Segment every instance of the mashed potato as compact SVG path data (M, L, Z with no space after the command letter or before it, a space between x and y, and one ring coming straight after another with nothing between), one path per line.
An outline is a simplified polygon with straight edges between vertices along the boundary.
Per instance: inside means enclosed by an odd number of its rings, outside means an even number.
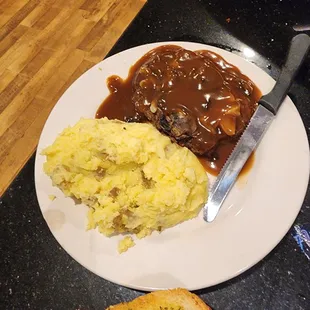
M47 160L44 164L44 171L52 180L54 185L59 187L66 195L78 199L89 207L88 220L88 229L98 228L100 232L107 236L116 234L129 233L136 234L138 238L146 237L153 231L160 231L173 226L183 221L196 217L207 198L207 178L205 170L192 152L171 142L169 138L157 131L151 124L131 123L126 123L105 119L81 119L75 126L65 129L56 139L52 145L43 150L42 154L46 156Z
M135 243L132 238L133 237L127 236L125 238L120 241L118 245L118 249L119 253L121 253L126 252L129 248L134 246L135 244Z

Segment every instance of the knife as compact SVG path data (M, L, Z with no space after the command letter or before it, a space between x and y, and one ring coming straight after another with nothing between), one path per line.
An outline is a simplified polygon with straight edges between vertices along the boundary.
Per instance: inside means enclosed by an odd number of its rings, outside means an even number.
M285 64L275 85L269 93L261 97L258 103L258 106L247 127L241 136L237 144L222 169L212 189L208 200L203 209L203 216L205 221L212 222L217 215L226 197L233 186L239 174L250 155L257 147L276 115L291 85L293 80L306 57L310 47L310 37L305 34L300 34L293 37L289 50Z

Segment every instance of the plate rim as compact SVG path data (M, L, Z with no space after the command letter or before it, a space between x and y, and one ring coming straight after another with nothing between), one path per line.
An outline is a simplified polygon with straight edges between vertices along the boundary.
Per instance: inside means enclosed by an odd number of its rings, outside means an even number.
M35 157L35 167L34 171L35 177L35 186L37 198L40 210L45 221L52 235L58 243L65 251L68 254L77 262L82 266L98 276L104 279L122 286L138 290L149 291L161 290L164 287L153 287L137 285L121 282L123 281L117 281L108 277L100 275L92 268L88 266L86 267L60 243L47 222L44 217L39 198L37 186L38 186L37 177L38 168L38 158L42 155L38 151L43 133L46 127L51 114L60 102L61 98L68 92L75 83L91 70L95 70L96 67L100 67L100 64L108 59L121 56L118 55L128 52L130 50L137 50L143 47L151 49L161 45L181 45L186 44L203 46L206 49L212 50L216 52L220 50L219 54L225 58L225 54L231 54L239 58L243 61L245 61L250 65L256 67L266 74L275 82L272 77L270 77L266 71L239 55L211 45L201 43L182 41L164 41L160 42L149 43L133 47L112 55L91 67L69 86L59 99L51 111L44 125L38 142L37 151ZM281 230L285 231L281 238L268 247L268 252L261 254L256 260L249 264L244 268L227 277L223 277L223 279L212 282L211 280L207 286L192 286L188 289L192 291L214 286L228 281L238 276L247 270L249 270L274 250L283 239L296 219L301 209L308 187L310 174L308 173L308 177L302 197L299 209L296 212L294 219L290 220L291 224L287 227ZM290 97L290 100L293 104L294 107L297 112L303 127L304 135L309 146L308 139L304 123L294 103ZM310 171L310 157L307 164L309 173ZM242 68L238 69L242 72ZM226 60L230 63L232 61ZM309 149L308 150L308 154L310 154Z

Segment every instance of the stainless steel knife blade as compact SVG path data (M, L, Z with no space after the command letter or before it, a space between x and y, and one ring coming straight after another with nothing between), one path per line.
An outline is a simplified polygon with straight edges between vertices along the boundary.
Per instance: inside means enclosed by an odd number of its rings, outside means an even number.
M271 91L260 99L258 107L232 153L226 162L219 175L211 191L208 201L204 207L204 220L211 223L217 215L225 199L236 180L242 168L253 151L258 145L270 125L282 103L291 85L294 78L305 59L310 48L310 37L305 34L299 34L292 39L287 58L285 64L275 85Z
M212 192L204 209L204 219L208 222L212 222L216 216L222 204L230 190L243 167L249 157L259 143L275 116L266 108L260 105L252 117L248 126L242 135L233 151L226 162L219 175L212 189Z

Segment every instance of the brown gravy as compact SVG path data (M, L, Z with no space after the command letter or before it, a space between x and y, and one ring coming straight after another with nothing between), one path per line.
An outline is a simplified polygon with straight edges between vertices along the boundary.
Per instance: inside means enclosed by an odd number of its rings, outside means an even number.
M196 55L200 55L202 58L192 60L193 64L204 62L207 63L203 73L208 78L208 83L205 87L192 78L191 83L194 84L194 88L187 87L185 76L177 81L178 83L172 88L165 91L160 90L160 98L166 105L165 109L171 110L176 109L182 110L182 113L187 113L192 115L197 118L199 137L207 143L213 138L212 143L216 145L211 152L199 157L200 161L208 172L214 175L218 174L238 140L240 134L235 132L236 130L243 131L243 126L245 126L254 112L261 93L255 85L235 67L226 62L222 57L212 52L206 51L198 51ZM182 48L178 46L173 46L161 46L149 52L139 59L130 69L128 76L125 80L117 76L110 76L107 80L107 85L111 94L104 101L98 109L96 114L96 118L108 117L110 119L118 119L124 121L148 122L150 120L143 114L138 112L133 100L136 91L133 84L136 83L137 77L142 66L151 62L155 57L159 57L164 54L174 53ZM233 134L229 133L230 128L224 132L223 127L217 130L215 135L210 133L209 129L213 123L218 123L223 120L223 116L233 105L236 101L243 102L238 108L243 117L239 119L233 118L228 118L228 123L234 120ZM252 166L254 161L254 153L249 159L242 172L243 174L249 170ZM214 103L211 109L207 110L203 108L206 96ZM163 66L163 62L159 61L155 64L156 73ZM186 73L190 68L190 62L181 69ZM155 92L148 92L146 98L153 102L152 94ZM150 87L156 89L155 82ZM183 142L178 144L188 146ZM164 81L169 83L169 79ZM215 84L222 86L219 88ZM197 88L197 92L192 90ZM159 79L157 76L156 84Z

